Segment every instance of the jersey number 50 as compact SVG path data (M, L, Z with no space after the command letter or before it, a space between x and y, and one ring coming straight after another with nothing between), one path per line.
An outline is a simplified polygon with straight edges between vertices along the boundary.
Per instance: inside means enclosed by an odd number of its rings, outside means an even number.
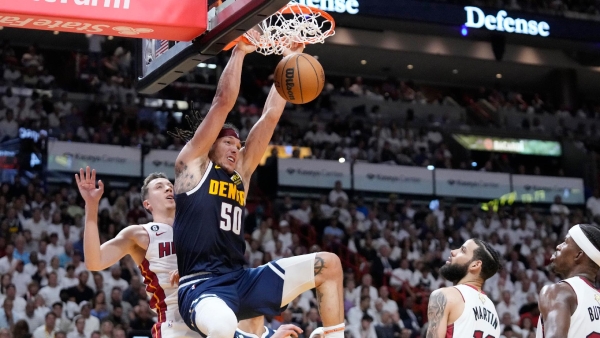
M222 202L220 228L225 231L232 231L239 236L241 230L242 214L242 208L235 206L235 207L228 203Z

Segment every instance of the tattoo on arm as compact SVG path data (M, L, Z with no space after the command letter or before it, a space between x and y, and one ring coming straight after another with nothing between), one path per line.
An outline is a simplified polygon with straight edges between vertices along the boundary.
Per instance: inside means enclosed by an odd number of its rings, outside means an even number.
M314 271L314 275L316 276L320 274L325 267L325 264L323 258L316 256L318 257L315 257Z
M437 338L437 333L438 325L441 320L445 310L447 302L445 295L441 292L435 292L431 297L429 301L428 310L428 318L429 326L427 332L426 338Z

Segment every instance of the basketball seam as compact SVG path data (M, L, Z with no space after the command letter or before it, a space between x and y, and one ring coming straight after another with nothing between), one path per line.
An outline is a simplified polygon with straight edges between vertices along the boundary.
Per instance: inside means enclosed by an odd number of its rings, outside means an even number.
M315 68L308 58L306 56L302 55L300 56L302 57L306 60L313 70L316 76L317 83L318 85L319 83L319 75ZM321 88L317 85L317 89L315 99L317 98L319 93L320 93L319 88Z
M301 78L299 68L299 63L298 61L302 55L299 55L296 59L296 70L298 78L298 85L300 93L302 103L304 103L303 95L303 91L301 83Z

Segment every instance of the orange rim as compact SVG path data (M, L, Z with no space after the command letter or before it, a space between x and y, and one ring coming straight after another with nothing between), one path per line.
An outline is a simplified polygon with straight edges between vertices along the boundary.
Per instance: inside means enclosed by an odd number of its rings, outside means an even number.
M310 14L319 13L323 18L331 23L331 28L322 34L326 37L332 36L335 29L335 21L331 15L323 10L315 7L310 7L305 5L297 4L292 5L286 5L285 7L278 11L278 13L283 14ZM243 39L245 43L251 43L246 37L242 35L234 40L226 46L223 50L227 51L233 48L239 41ZM311 44L307 42L306 44Z

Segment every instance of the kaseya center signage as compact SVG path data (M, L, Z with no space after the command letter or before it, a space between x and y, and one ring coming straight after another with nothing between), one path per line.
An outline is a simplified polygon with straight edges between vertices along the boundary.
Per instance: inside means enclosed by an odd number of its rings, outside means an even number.
M316 7L322 10L329 12L343 13L352 14L357 14L359 11L359 4L358 0L296 0L299 4L308 6L312 7Z
M495 31L529 35L547 37L550 35L550 27L548 23L543 21L538 22L534 20L528 20L521 18L511 18L506 11L501 10L495 15L486 15L482 9L472 6L467 6L463 8L465 9L467 18L465 26L471 28L484 28L491 31Z

